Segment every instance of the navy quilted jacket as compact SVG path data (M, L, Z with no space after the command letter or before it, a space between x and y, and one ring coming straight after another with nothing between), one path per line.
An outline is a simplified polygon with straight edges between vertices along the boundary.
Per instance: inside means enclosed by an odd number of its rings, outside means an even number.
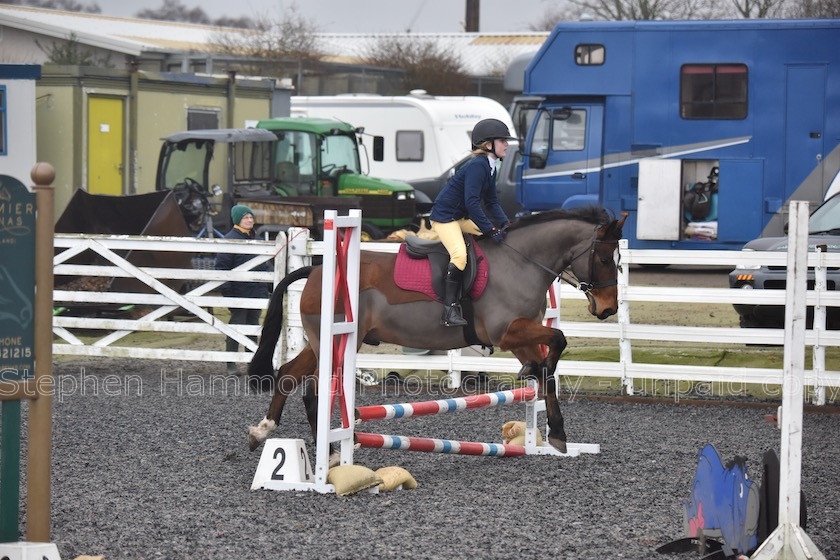
M437 196L430 215L430 220L445 223L465 218L471 219L484 234L488 234L494 226L501 226L510 221L499 204L496 191L495 174L491 176L489 158L484 156L477 156L461 167L447 183ZM482 207L482 201L485 205L489 218Z
M267 297L269 290L269 284L264 282L227 282L221 286L220 290L223 296L228 297L239 297L260 298ZM216 270L231 270L253 258L253 255L226 253L217 255L215 266ZM254 239L254 234L247 235L238 229L234 227L225 235L225 239L241 239L243 240ZM269 261L255 268L256 271L266 271L270 270Z

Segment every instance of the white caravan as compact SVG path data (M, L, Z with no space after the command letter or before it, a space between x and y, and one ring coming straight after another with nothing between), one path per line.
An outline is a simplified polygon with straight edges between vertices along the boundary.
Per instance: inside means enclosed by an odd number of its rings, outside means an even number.
M470 133L477 122L485 118L496 118L505 123L514 135L514 127L507 109L493 99L476 96L432 96L421 90L414 90L407 96L383 96L371 94L353 94L330 96L291 96L291 116L330 118L344 121L355 127L363 127L365 135L384 137L384 149L379 160L375 144L373 157L369 157L370 176L406 181L439 176L470 152Z

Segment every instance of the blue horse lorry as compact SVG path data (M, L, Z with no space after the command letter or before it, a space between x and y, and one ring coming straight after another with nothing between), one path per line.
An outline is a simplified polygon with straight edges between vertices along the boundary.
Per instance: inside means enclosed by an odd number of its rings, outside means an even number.
M523 95L543 99L520 144L523 155L517 178L517 201L527 212L596 203L629 214L623 231L633 249L740 249L746 242L763 235L783 235L789 200L808 200L816 207L836 179L840 160L840 20L742 20L734 21L668 21L559 23L525 69ZM690 206L699 199L704 203L692 213Z

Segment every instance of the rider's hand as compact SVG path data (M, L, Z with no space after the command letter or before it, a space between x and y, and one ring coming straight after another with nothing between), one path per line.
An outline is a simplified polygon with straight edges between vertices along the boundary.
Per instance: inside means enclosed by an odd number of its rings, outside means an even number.
M501 244L504 240L506 236L506 231L503 229L498 229L494 227L491 231L490 235L494 242Z

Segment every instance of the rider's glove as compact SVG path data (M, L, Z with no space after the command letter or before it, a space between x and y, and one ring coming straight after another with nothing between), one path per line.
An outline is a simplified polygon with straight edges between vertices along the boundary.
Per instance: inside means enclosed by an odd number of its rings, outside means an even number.
M504 240L506 236L506 231L503 229L498 229L494 227L491 231L490 235L494 242L501 244Z

